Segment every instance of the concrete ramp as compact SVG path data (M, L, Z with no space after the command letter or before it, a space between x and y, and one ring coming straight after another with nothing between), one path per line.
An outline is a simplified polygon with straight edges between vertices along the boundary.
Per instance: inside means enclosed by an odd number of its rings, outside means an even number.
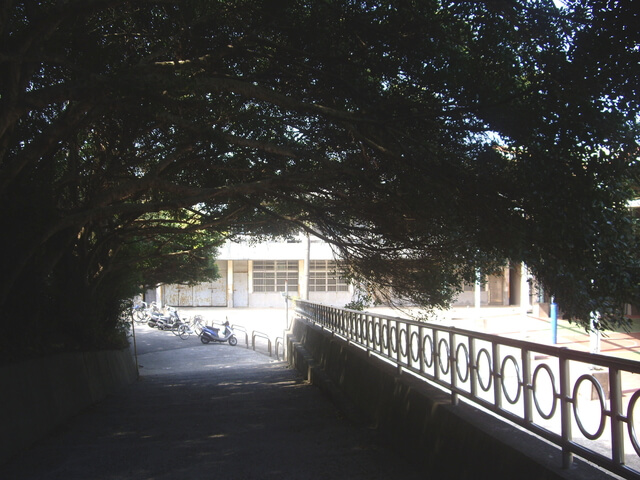
M139 355L141 379L86 410L50 436L0 468L0 478L7 480L140 479L318 479L405 479L444 478L419 472L393 453L381 448L370 431L348 422L319 389L304 382L301 376L285 364L241 346L231 347L225 344L201 345L196 336L182 343L176 338L175 348ZM147 335L149 342L156 334L166 341L166 331Z

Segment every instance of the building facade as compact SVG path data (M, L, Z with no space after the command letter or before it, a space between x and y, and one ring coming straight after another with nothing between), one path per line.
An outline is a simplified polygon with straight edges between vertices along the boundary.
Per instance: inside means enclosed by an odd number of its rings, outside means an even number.
M283 307L285 294L332 306L343 307L354 299L354 287L341 275L340 264L329 245L317 238L301 235L291 241L258 243L249 241L243 243L227 242L220 250L217 263L221 277L215 282L199 284L195 286L177 285L165 285L144 295L147 301L157 301L161 304L179 307L204 306L233 308L250 307ZM481 285L466 285L452 306L516 306L539 317L548 317L550 299L527 272L526 265L515 265L506 266L500 274L488 276ZM630 214L635 218L640 218L640 200L633 200L629 205ZM625 313L632 318L640 318L640 309L627 304Z
M342 307L354 299L354 286L341 274L340 264L329 245L317 238L301 235L291 241L258 243L251 241L240 243L228 242L220 249L217 261L220 277L217 281L190 286L184 285L165 285L145 296L148 301L156 300L162 304L178 307L219 307L236 308L249 307L258 308L283 307L285 293L292 297L300 298L333 306ZM529 309L538 304L538 298L531 295L530 279L521 265L506 267L500 275L490 275L482 285L466 285L453 306L518 306Z
M353 286L341 275L339 262L335 258L329 245L317 239L302 235L289 242L242 243L228 242L221 248L216 262L221 276L217 281L194 286L178 285L163 285L155 298L161 297L162 304L180 307L203 306L236 308L243 307L283 307L285 294L333 306L343 306L351 301L353 294Z

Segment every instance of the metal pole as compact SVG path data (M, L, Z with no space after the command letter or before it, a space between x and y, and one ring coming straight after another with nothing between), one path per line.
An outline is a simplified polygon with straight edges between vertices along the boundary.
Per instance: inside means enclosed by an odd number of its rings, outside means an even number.
M557 305L552 297L550 305L550 314L552 334L552 344L557 344L557 331L558 327L557 310Z
M528 272L526 264L522 262L521 267L520 290L520 310L522 317L522 338L528 338L528 321L529 299L529 293Z
M600 339L599 318L599 312L592 312L590 320L590 353L599 354L600 352Z
M475 313L477 319L480 319L481 313L480 315L481 309L481 275L479 269L476 272L476 278L474 294Z
M135 321L132 313L131 318L132 334L133 338L134 354L136 369L137 378L139 378L139 368L137 350L137 346L135 328Z

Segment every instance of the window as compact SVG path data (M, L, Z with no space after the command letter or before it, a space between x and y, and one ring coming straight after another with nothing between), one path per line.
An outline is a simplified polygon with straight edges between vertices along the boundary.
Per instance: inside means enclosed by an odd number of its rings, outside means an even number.
M329 260L314 260L310 262L309 281L309 292L325 292L348 291L348 281L343 277L343 273L339 268L337 262Z
M253 292L283 292L287 287L289 292L297 291L298 287L298 261L294 260L284 260L280 261L253 261ZM286 288L285 284L288 283Z

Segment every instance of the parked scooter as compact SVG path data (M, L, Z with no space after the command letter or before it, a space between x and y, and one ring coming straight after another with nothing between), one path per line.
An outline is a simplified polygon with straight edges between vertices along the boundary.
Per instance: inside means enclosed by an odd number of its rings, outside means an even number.
M200 335L200 339L203 344L207 344L211 342L228 342L232 346L237 345L238 341L236 336L234 332L229 325L228 319L223 325L223 332L220 332L221 328L217 328L212 326L204 326Z
M181 322L178 313L176 309L171 307L167 307L168 314L163 314L158 311L152 313L148 322L148 326L157 328L160 330L170 330L178 327Z

